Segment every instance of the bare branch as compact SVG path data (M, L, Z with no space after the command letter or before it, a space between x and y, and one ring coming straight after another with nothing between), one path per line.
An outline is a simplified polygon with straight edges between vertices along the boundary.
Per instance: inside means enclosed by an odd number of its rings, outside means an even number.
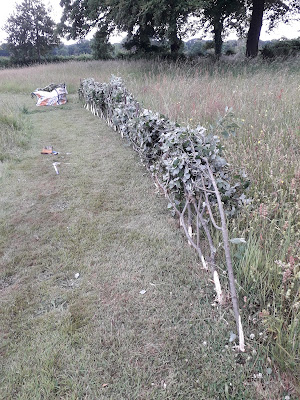
M221 230L223 229L217 225L214 218L210 205L210 203L208 197L207 192L208 191L204 190L205 197L206 203L205 203L207 207L211 220L211 221L216 229ZM202 183L204 187L204 180L202 175ZM213 193L215 194L215 190Z
M239 347L241 351L245 351L244 344L244 338L243 331L241 323L241 319L239 311L238 300L236 290L230 251L228 232L227 228L225 215L223 205L221 199L220 193L217 186L216 182L210 167L207 159L205 159L210 178L212 182L213 186L215 190L222 224L222 232L224 248L229 280L232 303L236 321L237 329L239 336Z

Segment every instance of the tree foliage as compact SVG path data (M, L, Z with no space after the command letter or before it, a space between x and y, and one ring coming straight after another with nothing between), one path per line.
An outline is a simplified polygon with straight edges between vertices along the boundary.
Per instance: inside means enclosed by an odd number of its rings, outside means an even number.
M9 54L8 44L6 43L2 43L0 46L0 57L9 57L10 53Z
M60 26L61 31L68 34L73 39L84 36L93 27L97 27L101 34L103 43L105 33L108 38L113 30L124 31L128 34L127 39L124 45L129 50L143 54L155 51L159 48L153 45L154 41L158 42L168 52L177 56L182 49L182 37L186 30L191 29L188 23L188 17L193 15L200 17L200 29L203 28L207 31L213 31L215 52L217 57L221 56L223 39L229 29L234 29L243 35L248 29L247 55L253 56L257 55L258 43L263 18L269 19L271 29L280 18L286 20L300 10L300 4L298 0L189 0L106 0L60 0L63 8L63 15Z
M214 37L214 41L215 55L219 58L221 54L222 50L223 40L224 34L226 29L238 28L241 23L245 18L246 12L245 5L243 0L205 0L202 3L202 7L198 11L198 15L200 15L203 26L206 26L206 30L211 29L213 33Z
M59 40L55 32L55 24L49 15L49 11L40 0L24 0L21 4L17 5L14 13L8 19L5 28L8 35L7 39L8 47L14 61L25 63L36 61L40 61L42 56L46 55L50 50L59 44Z
M83 40L79 40L77 43L71 44L62 44L51 51L51 54L57 56L76 56L84 54L90 54L92 53L91 44L92 40L87 40L81 39Z
M62 0L61 5L63 8L63 16L60 25L61 32L68 34L68 37L73 39L84 36L92 27L96 27L103 32L105 27L108 36L114 29L127 32L128 36L125 46L128 49L135 49L141 52L146 52L153 51L154 47L151 39L157 40L166 45L171 53L177 53L181 47L182 41L179 34L180 29L186 21L194 5L195 0L191 0L184 2L181 0L162 1L154 0L130 0L126 1L118 0L95 0L91 1L83 0Z
M109 43L108 38L108 37L105 30L98 30L95 34L92 41L91 46L92 51L95 59L108 59L112 57L113 51L113 46Z
M268 43L262 48L261 53L262 56L267 59L273 59L277 57L285 58L299 56L300 54L300 39L296 39L288 40L280 39L282 40L272 41Z
M158 37L168 45L170 53L174 55L178 54L182 48L182 35L185 31L187 20L192 11L196 9L196 2L193 0L184 1L180 0L156 0L149 2L152 8L154 20L155 28Z
M101 20L100 15L106 10L105 1L95 0L90 1L86 0L61 0L60 4L63 9L62 19L58 25L58 31L62 34L66 35L68 39L72 39L83 38L91 29L99 24Z

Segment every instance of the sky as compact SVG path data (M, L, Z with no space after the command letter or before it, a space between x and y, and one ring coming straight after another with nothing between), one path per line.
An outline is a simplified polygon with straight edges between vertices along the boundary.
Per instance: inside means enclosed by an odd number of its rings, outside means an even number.
M266 31L267 23L264 24L262 30L260 38L262 40L281 39L279 38L285 37L289 39L300 37L300 22L293 22L295 23L287 24L282 23L269 34ZM3 28L8 18L13 12L15 8L15 3L20 3L24 0L0 0L0 44L5 42L6 34L3 30ZM61 16L62 10L59 4L61 0L44 0L44 4L51 7L52 11L51 15L55 22L59 22ZM118 42L122 39L122 36L116 35L109 40L113 43ZM227 39L234 39L237 37L232 33ZM205 39L212 39L208 35ZM93 36L91 35L87 38L89 39ZM200 37L200 35L196 35L195 37ZM62 40L66 43L68 42Z

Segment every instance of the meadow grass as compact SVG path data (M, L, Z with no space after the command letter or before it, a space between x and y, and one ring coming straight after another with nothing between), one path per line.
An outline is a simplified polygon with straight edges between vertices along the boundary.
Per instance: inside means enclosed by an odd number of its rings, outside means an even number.
M299 268L300 226L299 215L300 167L299 94L300 70L294 62L275 64L258 63L214 64L207 62L194 65L136 61L111 61L103 62L89 61L82 63L74 62L0 71L0 89L6 100L15 93L27 93L28 97L19 97L26 106L31 102L29 93L37 87L42 87L51 82L66 82L70 93L76 93L80 78L92 77L101 82L108 81L111 74L122 76L127 86L143 106L159 112L182 124L210 126L224 111L225 107L232 107L239 128L236 134L223 141L227 158L237 172L244 169L251 181L249 192L252 202L239 217L229 223L231 237L246 237L247 244L232 247L243 318L248 321L246 328L248 349L247 357L241 361L244 366L242 377L233 393L228 380L224 381L224 368L218 363L214 387L207 398L239 398L242 382L253 380L257 398L281 398L292 393L292 376L299 379ZM93 173L91 181L85 174L77 185L81 188L71 209L82 209L83 216L70 227L76 233L72 249L78 249L81 256L99 234L99 221L96 227L84 212L82 203L101 208L106 202L107 191L91 196L91 190L106 167L105 162L101 162L101 171ZM149 240L131 225L125 237L119 213L139 214L135 205L129 210L123 210L122 202L126 203L128 194L124 194L120 203L116 202L117 192L111 196L107 212L114 216L116 225L120 224L120 229L111 229L109 222L97 245L101 250L103 242L112 244L111 252L119 252L113 245L127 239L134 247L129 255L120 254L118 263L139 253L140 239L149 245ZM143 385L149 374L145 372L145 366L141 369L143 376L126 367L126 382L116 373L120 383L120 394L131 379L141 385L134 388L140 394L130 398L196 398L197 389L189 397L184 397L184 391L161 393L154 383L153 393L146 390ZM100 328L101 333L109 336L114 349L108 357L116 357L115 352L126 358L124 349L118 353L115 341L121 343L125 334L131 334L118 325L116 329ZM191 277L187 278L186 267L195 261L183 261L187 264L179 269L181 262L177 259L172 262L185 279L191 279L187 285L194 287L197 278L191 269ZM123 170L122 177L109 175L103 188L116 180L123 188L129 172L119 160ZM57 309L69 314L68 306L64 311L64 299L60 295L57 303L46 302L45 308L52 312ZM93 313L93 295L84 311L74 319L74 325L83 323L86 314ZM20 261L20 256L16 255L5 276L9 283ZM181 346L176 335L177 346L163 351L164 361L173 357ZM221 364L226 358L219 342L224 330L217 325L221 332L212 347L221 354ZM162 245L155 236L166 229L162 223L150 236L154 236L152 245L156 250ZM170 322L174 312L180 322L185 311L175 312L179 304L170 300ZM62 245L54 248L69 267L75 261L68 260L69 254L61 254ZM72 129L74 122L56 112L55 117ZM156 260L157 254L155 250L149 257L156 264L157 271L161 271L161 262ZM194 353L194 345L190 347L185 344L186 360ZM175 243L176 253L186 253L184 244ZM123 274L118 284L124 289L129 282ZM52 227L49 231L62 242L62 235ZM34 296L28 291L29 299L21 300L20 310ZM278 366L289 373L274 376ZM31 109L28 117L30 121L39 116ZM213 353L206 361L210 366L217 356ZM89 347L83 347L82 342L80 355L89 353ZM154 370L161 367L150 357L147 362L155 365ZM98 167L97 160L93 160L88 171ZM193 327L193 338L189 342L195 343L198 333ZM135 174L140 170L137 166L130 178L136 183ZM76 122L80 126L84 117L80 112ZM109 358L107 376L113 373L109 366L114 358ZM115 147L107 150L111 158L116 152ZM93 133L97 139L97 120L93 126ZM117 292L109 290L113 303ZM253 379L259 372L263 373L263 379ZM142 191L152 184L146 179ZM193 357L191 368L196 371L196 361ZM49 263L51 251L45 249ZM183 321L183 335L188 335ZM142 360L134 361L137 369ZM252 398L249 393L240 398ZM163 201L159 214L164 212ZM94 268L94 274L98 274L100 269ZM70 204L69 193L65 203ZM32 262L25 257L24 264ZM43 265L42 259L38 259L38 265ZM122 148L121 152L127 154L127 149ZM174 240L167 237L162 242ZM224 267L220 259L220 271ZM224 394L217 397L218 390ZM83 159L78 149L78 158ZM270 395L270 386L275 389ZM106 270L111 267L108 260ZM187 373L189 385L191 375ZM152 224L149 220L142 225ZM145 390L145 397L139 395ZM16 192L13 198L21 194ZM90 374L92 380L97 378Z
M18 96L2 95L0 99L0 160L1 162L12 157L15 157L20 150L25 148L28 143L30 134L28 125L24 117L24 113L26 113L26 107L21 105Z
M258 396L252 383L253 371L261 371L254 356L233 352L229 337L234 325L233 318L226 310L211 307L214 297L212 286L167 210L164 199L158 196L149 176L139 163L138 158L115 133L81 107L72 95L67 105L61 108L34 109L34 105L28 107L28 117L32 125L31 146L19 156L18 163L11 159L7 162L1 182L0 233L1 247L1 305L0 398L5 399L175 399L211 399L222 398L251 399ZM58 156L44 156L39 153L44 144L51 144L60 152ZM52 163L58 161L60 174L56 176Z

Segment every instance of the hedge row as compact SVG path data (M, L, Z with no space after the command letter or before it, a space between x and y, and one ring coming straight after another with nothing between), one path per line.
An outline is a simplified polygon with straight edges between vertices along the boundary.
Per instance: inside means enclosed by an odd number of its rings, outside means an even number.
M199 194L203 192L203 181L208 193L213 191L212 183L206 172L207 161L213 172L227 214L233 215L236 211L246 200L244 190L248 184L244 175L232 175L229 165L223 156L223 150L219 138L212 130L208 131L201 125L194 129L188 126L183 127L169 120L163 115L141 108L139 104L127 90L120 78L113 76L109 84L99 83L90 78L82 81L79 91L80 98L93 113L106 119L109 124L125 138L129 140L140 156L143 162L152 173L158 177L169 193L172 199L177 206L182 208L184 200L187 195L199 199ZM210 194L210 201L216 204L216 197Z
M222 148L219 138L212 129L208 131L202 126L193 129L188 126L182 127L168 119L164 116L142 108L124 86L121 78L113 77L110 83L98 83L91 79L82 80L79 91L79 96L87 108L100 117L105 118L110 125L132 144L134 149L138 152L142 161L151 172L158 187L162 189L169 202L169 206L178 217L190 244L197 252L204 268L211 270L215 286L216 300L221 305L227 300L222 290L216 265L216 255L217 249L223 248L224 254L223 259L227 267L229 286L239 340L239 350L245 351L244 338L237 296L230 252L230 244L226 222L225 213L231 216L247 199L243 192L245 187L245 177L239 176L232 177L229 165L222 155ZM238 243L245 240L241 238L234 238L232 243ZM214 229L221 232L221 237L213 234ZM202 246L210 250L203 251ZM220 240L224 241L221 247Z

